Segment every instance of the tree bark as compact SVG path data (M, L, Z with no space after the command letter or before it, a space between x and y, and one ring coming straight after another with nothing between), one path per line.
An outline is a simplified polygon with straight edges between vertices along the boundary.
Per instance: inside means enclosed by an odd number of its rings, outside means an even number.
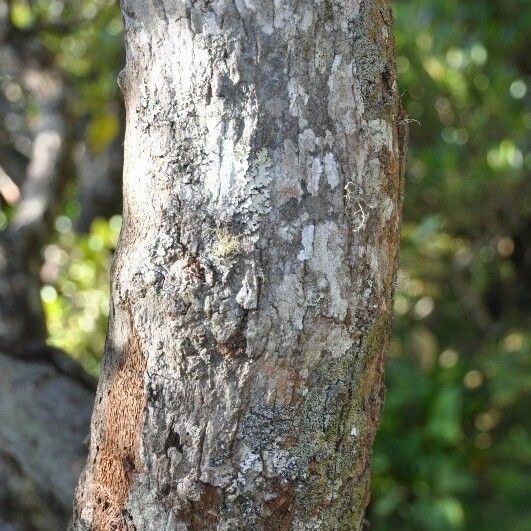
M313 2L265 0L204 1L160 0L122 0L128 63L120 76L127 112L124 179L124 225L113 269L110 326L92 425L89 459L77 491L73 530L168 530L203 529L360 530L370 491L370 454L382 403L384 362L388 343L399 237L404 136L395 75L391 12L387 0L344 0Z

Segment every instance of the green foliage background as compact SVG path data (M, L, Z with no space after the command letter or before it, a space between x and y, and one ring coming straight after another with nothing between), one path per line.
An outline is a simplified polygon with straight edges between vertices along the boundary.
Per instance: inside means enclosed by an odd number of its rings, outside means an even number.
M436 531L465 529L531 531L531 442L529 404L531 385L530 281L531 277L531 172L529 96L531 5L520 0L402 0L394 3L402 101L412 121L399 280L392 353L387 372L388 393L381 431L377 438L374 462L374 496L369 517L373 530L425 530Z
M530 54L531 8L527 0L398 0L394 3L401 94L410 119L411 135L400 270L396 300L396 321L387 375L388 395L374 457L374 494L368 517L370 529L440 531L469 529L531 531L531 438L529 404L531 385L531 358L530 307L531 249ZM21 28L36 29L68 81L69 101L73 115L87 122L87 142L97 153L117 136L120 122L112 104L117 98L115 78L121 62L120 20L116 3L105 0L39 1L13 0L13 23ZM103 344L107 310L109 264L119 231L120 217L94 221L89 235L76 235L71 228L79 209L74 178L57 221L54 239L43 251L42 292L52 343L67 350L95 374ZM74 22L66 33L40 23L61 20ZM0 225L7 223L9 212L0 212Z

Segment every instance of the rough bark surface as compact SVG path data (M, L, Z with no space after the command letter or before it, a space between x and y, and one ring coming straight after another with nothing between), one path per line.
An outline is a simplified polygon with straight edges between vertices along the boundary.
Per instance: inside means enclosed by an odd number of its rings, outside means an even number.
M231 0L122 0L128 62L120 77L127 109L124 180L124 225L113 271L110 327L93 420L88 464L78 487L72 529L200 530L359 530L369 495L370 455L382 401L384 364L390 327L392 294L398 246L401 197L402 130L393 56L392 22L388 0Z

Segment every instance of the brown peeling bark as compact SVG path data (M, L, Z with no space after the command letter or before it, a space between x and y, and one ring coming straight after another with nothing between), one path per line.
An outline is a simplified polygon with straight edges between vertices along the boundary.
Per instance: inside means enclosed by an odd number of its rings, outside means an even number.
M133 475L142 470L139 452L139 446L145 401L143 385L143 379L145 368L145 361L138 338L134 337L129 340L120 357L117 368L105 396L101 397L101 407L105 411L101 443L96 446L96 454L94 467L95 495L97 504L94 517L95 527L99 529L127 529L121 524L122 516Z
M124 226L113 272L110 329L93 421L90 457L78 489L73 529L101 531L107 528L147 530L360 530L370 491L370 457L383 397L383 369L388 347L399 238L404 136L395 73L391 15L388 0L344 0L315 2L252 0L183 2L179 0L123 0L127 62L120 79L127 110L124 179Z
M113 365L108 374L109 378L105 385L100 387L96 400L101 413L101 427L95 438L91 443L92 477L83 494L84 498L78 500L78 504L87 503L91 505L94 529L122 531L128 529L123 517L125 504L134 475L142 471L142 466L139 449L145 404L145 395L143 382L146 366L140 339L133 331L122 348L108 345L107 352L112 351Z

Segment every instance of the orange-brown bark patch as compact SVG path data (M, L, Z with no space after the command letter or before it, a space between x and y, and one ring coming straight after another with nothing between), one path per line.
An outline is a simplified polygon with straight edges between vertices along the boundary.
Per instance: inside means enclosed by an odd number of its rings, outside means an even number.
M273 486L278 495L265 503L265 508L268 514L263 519L263 529L274 529L280 531L288 531L291 527L294 515L295 493L294 487L292 483L281 484L278 480L273 480Z
M144 384L144 375L146 364L139 338L133 334L121 353L115 372L105 392L102 402L103 422L102 434L97 448L94 466L95 502L95 510L93 520L93 531L126 531L128 526L123 517L123 510L134 474L141 470L141 463L139 453L139 443L143 421L145 403Z
M196 501L191 501L188 509L180 514L179 518L183 520L188 524L190 531L198 531L215 530L219 521L219 511L222 500L220 489L208 484L203 484L203 489L200 498Z

